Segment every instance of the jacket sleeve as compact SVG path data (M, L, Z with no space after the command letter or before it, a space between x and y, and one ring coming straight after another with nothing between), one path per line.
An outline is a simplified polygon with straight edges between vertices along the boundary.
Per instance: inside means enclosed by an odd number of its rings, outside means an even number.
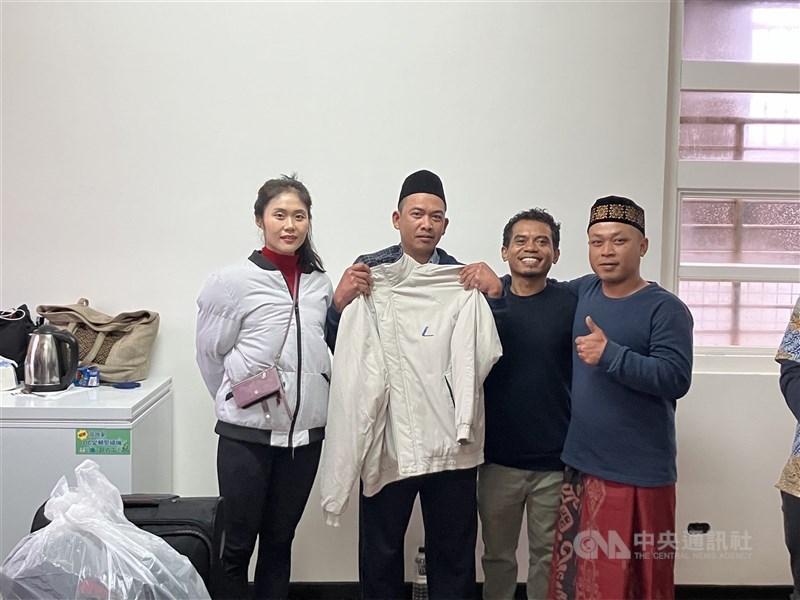
M371 299L359 295L342 313L333 363L325 442L321 471L321 504L328 525L339 526L339 517L346 511L352 488L359 477L367 454L374 444L382 441L388 406L388 380Z
M341 313L337 309L334 303L331 301L326 313L325 338L327 344L332 353L335 351L336 342L337 338L339 325L341 317ZM331 293L331 298L333 297Z
M693 352L692 335L693 321L689 311L684 305L676 308L663 306L652 318L649 355L645 356L636 352L609 339L598 366L606 369L609 374L622 384L641 392L658 395L665 398L676 399L685 395L688 391L691 383Z
M331 352L335 352L339 326L342 313L338 310L333 302L333 294L335 291L334 289L331 294L331 301L329 305L326 317L325 334L325 340ZM361 255L356 258L353 264L372 262L368 260L368 256Z
M223 359L232 350L240 329L241 319L238 313L235 301L218 276L212 275L205 283L197 299L198 311L196 330L196 360L203 379L212 397L216 397L223 379L224 372Z
M781 363L779 384L786 402L796 419L800 422L800 363L787 359L778 361Z
M459 312L451 340L451 351L453 386L455 409L455 422L458 442L462 444L475 441L472 429L477 415L481 413L482 386L492 367L502 355L502 349L492 312L483 295L473 289L470 297Z

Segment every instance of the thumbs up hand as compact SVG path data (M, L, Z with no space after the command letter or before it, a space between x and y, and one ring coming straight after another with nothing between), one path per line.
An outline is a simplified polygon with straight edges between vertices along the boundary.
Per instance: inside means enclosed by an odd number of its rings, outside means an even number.
M590 316L586 316L586 324L590 331L589 335L576 337L575 342L579 358L585 363L589 365L597 365L604 350L607 343L607 339L602 329L595 324Z

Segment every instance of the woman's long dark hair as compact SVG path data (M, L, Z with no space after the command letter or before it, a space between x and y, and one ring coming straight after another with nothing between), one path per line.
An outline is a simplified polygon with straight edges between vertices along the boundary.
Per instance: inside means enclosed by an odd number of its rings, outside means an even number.
M324 272L323 264L313 245L312 236L312 225L311 212L312 202L308 188L294 174L290 175L282 175L278 178L266 181L260 189L254 207L254 214L257 219L263 218L264 210L270 201L285 192L296 193L308 211L309 226L306 239L296 252L298 256L298 263L302 271L306 272L313 270Z

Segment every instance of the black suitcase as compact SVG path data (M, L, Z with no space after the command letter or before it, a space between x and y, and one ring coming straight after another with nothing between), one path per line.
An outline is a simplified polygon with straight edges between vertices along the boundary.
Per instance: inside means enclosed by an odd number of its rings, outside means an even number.
M183 497L167 494L122 494L125 517L138 527L162 538L177 551L188 558L201 576L212 598L217 598L221 592L224 575L221 558L224 547L224 506L222 497ZM36 511L31 528L32 533L51 523L44 514L44 504Z

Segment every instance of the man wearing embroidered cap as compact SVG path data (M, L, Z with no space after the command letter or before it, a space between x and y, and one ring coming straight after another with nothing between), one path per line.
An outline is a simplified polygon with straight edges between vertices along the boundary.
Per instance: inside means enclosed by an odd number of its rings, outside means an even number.
M674 598L676 442L675 429L676 400L687 393L691 381L693 320L686 306L673 294L640 276L640 262L648 250L644 210L629 198L610 196L597 200L591 209L588 230L590 268L595 272L566 284L579 297L573 328L575 343L573 355L572 416L561 460L567 465L558 520L548 598L575 598L581 589L581 598Z

